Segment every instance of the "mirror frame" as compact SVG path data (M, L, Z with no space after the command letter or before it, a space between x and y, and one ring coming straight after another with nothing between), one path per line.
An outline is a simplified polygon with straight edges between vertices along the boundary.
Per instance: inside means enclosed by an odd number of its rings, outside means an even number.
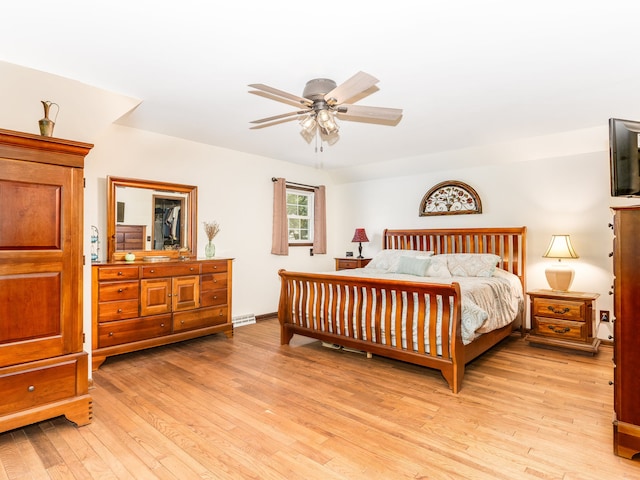
M116 187L131 187L161 191L185 193L189 212L186 236L188 251L180 250L150 250L132 251L137 260L151 256L168 256L172 258L186 257L195 257L197 250L197 186L136 179L108 176L107 181L107 262L123 261L128 251L116 251Z

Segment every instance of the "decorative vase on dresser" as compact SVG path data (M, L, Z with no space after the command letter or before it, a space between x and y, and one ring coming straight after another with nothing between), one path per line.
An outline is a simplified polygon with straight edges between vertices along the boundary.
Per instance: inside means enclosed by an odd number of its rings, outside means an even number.
M640 284L640 249L637 242L640 237L640 207L613 207L614 215L613 227L614 309L614 405L615 415L613 424L614 438L614 450L617 455L627 458L631 458L640 451Z
M82 308L83 232L83 178L84 158L93 146L89 144L5 130L0 130L0 194L3 210L0 220L0 393L0 433L62 415L79 426L91 422L92 402L88 390L88 354L83 351Z

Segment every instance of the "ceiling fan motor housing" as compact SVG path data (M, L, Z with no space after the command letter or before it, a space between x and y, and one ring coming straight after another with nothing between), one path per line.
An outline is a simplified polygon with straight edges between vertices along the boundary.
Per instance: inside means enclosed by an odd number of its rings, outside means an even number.
M303 97L313 101L324 100L325 95L333 90L337 87L336 82L332 80L323 78L319 78L317 79L313 79L307 82L303 92Z

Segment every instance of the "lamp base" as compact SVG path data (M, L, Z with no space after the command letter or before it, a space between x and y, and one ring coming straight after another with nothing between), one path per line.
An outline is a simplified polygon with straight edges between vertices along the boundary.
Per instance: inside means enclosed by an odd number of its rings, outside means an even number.
M559 263L548 267L545 271L547 281L552 290L557 291L564 292L568 291L572 283L574 276L574 270L570 267Z
M360 241L359 244L358 248L359 254L357 258L361 259L365 257L362 256L362 244Z

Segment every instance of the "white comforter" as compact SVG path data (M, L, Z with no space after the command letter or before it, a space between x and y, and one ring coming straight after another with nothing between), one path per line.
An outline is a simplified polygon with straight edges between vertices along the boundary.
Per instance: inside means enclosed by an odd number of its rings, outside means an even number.
M524 307L524 294L521 283L518 277L502 269L496 269L492 277L451 277L447 278L431 277L423 277L398 273L389 273L385 270L378 270L370 268L361 268L334 272L330 272L337 275L391 279L415 282L450 284L457 281L460 285L462 300L461 308L462 312L462 339L464 344L468 344L480 335L506 325L515 320Z

